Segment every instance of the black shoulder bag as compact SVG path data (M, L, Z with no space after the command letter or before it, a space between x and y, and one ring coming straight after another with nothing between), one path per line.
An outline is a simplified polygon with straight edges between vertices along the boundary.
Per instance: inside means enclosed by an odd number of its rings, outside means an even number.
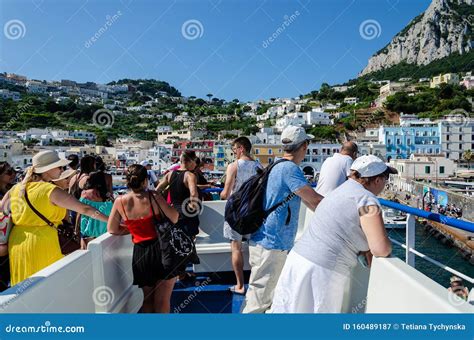
M67 255L81 248L80 243L80 236L75 233L75 226L69 223L64 223L56 227L52 222L43 215L33 206L28 197L26 190L25 191L25 199L27 203L33 212L45 222L48 226L57 230L60 248L63 255Z
M157 232L161 250L162 262L165 271L173 274L169 276L175 276L184 271L188 263L191 262L196 252L193 240L180 228L175 223L174 225L164 213L156 199L153 197L150 191L149 196L155 227ZM156 202L160 212L161 220L157 219L153 208L152 199Z

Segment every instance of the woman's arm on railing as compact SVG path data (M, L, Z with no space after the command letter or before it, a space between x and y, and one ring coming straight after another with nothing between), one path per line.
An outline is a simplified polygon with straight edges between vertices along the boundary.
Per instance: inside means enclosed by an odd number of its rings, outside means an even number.
M363 231L367 238L370 252L377 257L386 257L390 255L392 250L391 243L387 236L386 231L381 212L381 208L376 205L371 206L364 206L359 209L360 223Z

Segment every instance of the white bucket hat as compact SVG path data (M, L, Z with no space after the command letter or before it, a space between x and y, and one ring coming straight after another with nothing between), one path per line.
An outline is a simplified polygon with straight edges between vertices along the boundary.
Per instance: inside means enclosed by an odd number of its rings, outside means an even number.
M58 154L54 151L50 150L45 150L47 151L42 151L33 156L32 160L33 172L39 174L46 172L50 170L58 167L62 167L67 165L72 162L69 160L59 158Z

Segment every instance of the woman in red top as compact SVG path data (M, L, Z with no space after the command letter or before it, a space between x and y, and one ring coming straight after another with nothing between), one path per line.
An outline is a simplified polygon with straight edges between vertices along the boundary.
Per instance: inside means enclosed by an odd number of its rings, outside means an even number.
M136 164L129 167L126 178L127 184L131 191L115 200L109 219L107 228L109 233L118 235L131 234L134 245L132 264L134 283L144 290L144 301L140 312L149 313L169 313L171 295L176 279L176 273L165 271L162 261L160 245L154 223L164 217L160 214L161 210L171 222L176 223L178 219L178 212L167 204L160 194L154 191L148 191L147 171L145 167ZM121 225L122 220L125 226Z

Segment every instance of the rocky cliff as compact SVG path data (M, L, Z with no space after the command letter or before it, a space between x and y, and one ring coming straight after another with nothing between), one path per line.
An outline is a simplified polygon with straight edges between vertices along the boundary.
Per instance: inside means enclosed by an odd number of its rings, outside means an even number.
M474 16L474 9L473 0L433 0L426 11L414 19L400 32L395 36L389 44L370 58L367 67L358 75L360 76L393 66L403 61L410 64L425 65L454 53L464 54L474 48L473 26Z

